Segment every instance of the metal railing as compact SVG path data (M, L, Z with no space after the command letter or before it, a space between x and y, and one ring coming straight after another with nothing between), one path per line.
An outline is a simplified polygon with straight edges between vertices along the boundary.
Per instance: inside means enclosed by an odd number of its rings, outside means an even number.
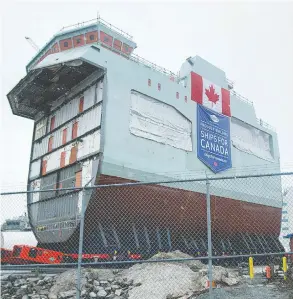
M110 23L99 17L98 18L85 21L62 27L60 31L61 32L65 30L70 30L83 27L86 26L93 25L99 23L105 26L128 39L132 40L133 38L134 37L117 27Z
M125 53L121 50L116 49L112 46L110 46L100 41L96 43L114 52L118 53L122 56L137 63L141 64L155 71L157 71L165 75L170 77L174 82L178 83L179 81L179 76L173 72L167 69L149 61L146 59L134 53L128 54Z
M259 125L272 131L276 131L276 129L272 126L266 122L259 118L258 117L257 122Z
M240 100L249 104L253 106L253 101L252 101L241 95L233 90L230 90L230 93L235 96Z
M226 81L228 85L228 89L230 89L230 90L234 88L234 81L230 80L231 79L226 78Z
M136 54L131 54L129 57L129 59L135 62L143 64L143 65L161 73L167 76L170 76L171 79L171 76L174 80L174 82L177 82L179 79L178 75L177 75L173 72L167 69L149 61Z

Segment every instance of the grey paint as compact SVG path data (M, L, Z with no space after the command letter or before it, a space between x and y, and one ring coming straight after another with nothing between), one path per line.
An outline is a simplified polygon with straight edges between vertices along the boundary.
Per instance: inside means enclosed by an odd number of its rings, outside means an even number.
M190 89L174 82L170 81L169 77L153 70L148 67L120 57L105 49L101 48L98 54L90 49L85 53L83 58L87 61L103 67L107 68L107 116L104 123L104 143L104 157L102 165L102 173L109 175L113 174L113 169L123 177L132 179L141 173L152 174L153 180L159 179L163 176L174 177L189 175L197 176L200 174L215 175L196 158L197 139L195 126L196 122L196 104L189 99ZM129 129L130 91L133 89L173 106L193 123L192 138L194 151L190 153L131 135ZM270 134L272 138L273 149L275 161L271 163L232 147L233 168L218 175L234 175L239 173L264 172L265 167L270 171L279 171L279 153L276 133L259 125L255 113L254 106L232 95L231 100L231 107L233 116L256 127ZM196 71L223 87L227 87L225 73L217 68L196 57L199 62ZM281 185L279 180L272 180L277 201L268 203L266 199L272 191L262 190L263 203L280 206L281 200ZM245 189L245 182L239 182L239 192ZM152 81L152 87L147 86L149 77ZM188 95L188 103L184 102L184 95ZM161 83L161 92L157 88L157 83ZM180 100L176 99L176 92L180 93ZM223 184L223 189L233 190ZM210 193L217 192L212 187ZM237 198L237 194L230 196Z

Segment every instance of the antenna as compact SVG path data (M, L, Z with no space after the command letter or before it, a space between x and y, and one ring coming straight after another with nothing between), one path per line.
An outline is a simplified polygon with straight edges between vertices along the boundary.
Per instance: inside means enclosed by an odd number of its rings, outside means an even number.
M25 37L25 38L33 48L37 51L39 51L39 48L35 43L30 37Z

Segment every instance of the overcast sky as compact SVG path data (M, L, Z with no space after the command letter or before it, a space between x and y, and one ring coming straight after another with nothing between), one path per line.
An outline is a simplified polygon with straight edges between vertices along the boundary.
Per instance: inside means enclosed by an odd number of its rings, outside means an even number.
M102 18L131 34L138 45L136 53L176 73L185 59L190 56L199 55L224 70L229 78L236 82L235 87L236 91L254 102L257 115L275 127L278 132L282 164L286 170L291 165L293 138L292 130L293 72L293 2L288 1L264 2L240 2L236 1L216 2L163 2L158 4L148 1L144 3L132 2L114 3L95 1L91 3L81 2L21 2L5 1L6 3L2 9L2 60L1 143L2 158L0 172L4 189L24 188L27 180L33 125L33 121L12 115L6 95L25 74L25 66L36 52L23 37L28 36L40 47L64 26L95 18L98 11Z

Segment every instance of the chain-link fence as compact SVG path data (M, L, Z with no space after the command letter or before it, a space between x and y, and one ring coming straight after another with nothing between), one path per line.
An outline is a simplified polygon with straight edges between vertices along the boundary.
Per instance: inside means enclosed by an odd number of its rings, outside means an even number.
M79 270L83 266L129 268L134 263L184 262L188 263L198 260L197 266L207 264L203 266L208 275L207 284L212 292L213 282L219 280L213 266L220 266L230 269L247 267L249 274L249 257L253 257L254 265L277 265L281 271L284 266L284 252L288 254L287 263L291 260L292 245L293 219L289 219L293 212L293 173L277 173L270 174L230 177L183 180L164 182L130 182L122 179L99 181L99 185L80 188L53 189L51 185L36 192L3 193L1 201L2 239L2 245L1 258L1 262L25 267L29 264L73 266L78 264ZM24 217L12 219L16 212L26 202L29 221ZM76 286L80 291L80 279ZM22 232L15 232L18 226Z

